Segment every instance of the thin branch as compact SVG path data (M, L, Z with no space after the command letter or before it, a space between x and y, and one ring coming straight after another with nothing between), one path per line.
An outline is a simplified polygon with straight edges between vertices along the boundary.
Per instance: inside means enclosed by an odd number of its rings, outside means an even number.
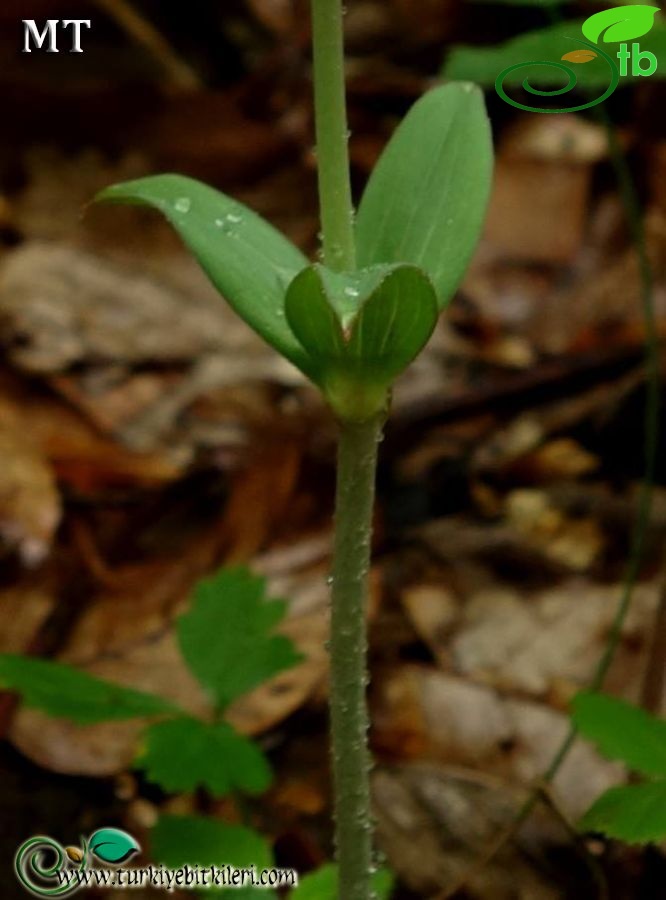
M134 41L144 47L154 58L168 76L171 84L184 90L195 90L202 87L202 81L196 72L180 56L154 25L142 16L131 4L128 0L95 0L98 6L112 18Z

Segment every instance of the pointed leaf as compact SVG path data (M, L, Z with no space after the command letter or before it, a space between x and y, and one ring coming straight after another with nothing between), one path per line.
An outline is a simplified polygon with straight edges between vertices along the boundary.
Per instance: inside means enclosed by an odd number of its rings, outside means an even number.
M451 84L429 91L412 108L393 136L370 179L360 206L357 222L358 257L360 267L391 263L410 263L423 269L430 277L437 292L440 308L451 298L463 276L480 235L490 191L492 172L492 140L482 92L471 84Z
M26 705L40 710L51 716L65 718L82 725L112 720L118 720L152 716L177 711L177 707L160 697L104 681L72 667L51 661L14 655L0 655L0 688L15 691L21 695Z
M591 16L583 23L582 30L583 36L596 44L603 37L603 42L620 42L631 41L648 33L654 24L654 16L660 7L649 5L629 5L601 11Z
M611 759L623 761L630 769L652 777L666 777L666 721L650 715L640 709L621 700L607 695L582 692L575 697L572 703L574 723L582 735L594 742L605 756Z
M145 747L137 762L137 766L145 771L148 779L170 793L194 791L197 787L204 787L215 797L225 796L236 790L251 794L261 794L271 785L271 770L264 755L255 743L235 731L228 723L222 722L210 724L186 717L181 717L152 725L145 734Z
M105 828L97 831L89 838L88 846L93 855L104 862L116 864L122 863L141 850L140 846L132 836L122 830L113 828Z
M215 865L219 870L228 865L240 869L255 866L258 872L274 865L272 852L263 837L256 832L244 826L228 824L215 819L192 816L162 816L151 832L151 848L154 861L174 870L185 865L207 867ZM214 888L202 890L203 894L211 893L215 896L222 896L239 900L267 900L276 896L273 891L247 886L242 888Z
M96 199L106 202L145 205L158 209L174 227L216 287L243 320L279 352L299 367L303 368L304 356L284 320L284 295L289 282L309 262L296 247L266 221L244 205L198 181L178 175L166 174L115 185L101 192Z
M666 780L612 788L602 795L593 805L580 822L580 830L587 832L599 832L613 838L627 842L641 844L661 841L666 839Z
M437 322L438 308L434 290L427 276L413 265L376 266L353 276L334 275L319 265L303 271L290 285L285 306L288 320L293 332L310 355L314 380L319 384L335 410L344 418L362 418L375 414L385 405L387 392L393 381L407 366L427 343Z
M242 568L220 570L215 576L199 582L195 589L190 610L178 619L177 629L181 650L192 672L212 694L219 709L223 710L234 700L281 672L299 663L301 658L288 638L272 633L284 616L286 608L285 602L265 599L265 581Z

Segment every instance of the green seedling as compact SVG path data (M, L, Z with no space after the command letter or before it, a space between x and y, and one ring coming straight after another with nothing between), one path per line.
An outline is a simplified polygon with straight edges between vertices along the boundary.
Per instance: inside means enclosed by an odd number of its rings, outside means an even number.
M15 655L0 655L0 687L20 693L25 705L81 725L145 717L152 720L143 733L135 766L166 792L190 792L201 788L214 798L231 795L258 795L266 791L272 782L272 770L261 749L224 719L230 703L301 660L288 638L273 633L285 614L285 602L265 599L265 581L240 568L223 570L196 585L190 607L177 621L176 631L181 652L190 670L211 699L216 714L203 720L156 695L128 688L97 678L67 665ZM185 855L181 862L214 864L227 863L240 868L254 863L259 869L274 865L271 848L263 837L250 828L195 817L185 820L164 816L152 832L151 847L155 860L169 865L180 847ZM107 829L94 834L89 849L102 860L114 862L136 845L117 846L120 833ZM272 897L270 892L258 890L243 896ZM230 889L229 897L239 893Z
M666 837L666 721L618 699L606 695L583 692L573 700L573 718L575 726L581 734L596 744L601 753L611 759L623 762L631 772L639 773L645 779L640 782L611 788L598 798L582 819L580 825L581 831L598 833L633 844L643 844L663 841Z
M183 658L214 704L215 715L202 720L159 696L121 686L63 664L9 654L0 655L0 688L18 692L26 706L83 726L107 721L151 718L143 733L135 765L149 781L169 793L204 791L213 798L263 794L270 786L273 775L269 764L260 748L225 721L226 710L236 699L301 661L288 638L273 633L285 614L285 602L266 599L265 581L242 568L224 569L196 585L190 607L177 621L176 633ZM250 827L199 816L162 815L150 833L151 858L173 870L188 865L266 869L276 866L272 849L265 837ZM66 847L67 858L81 866L91 855L105 863L119 864L141 849L134 839L123 831L109 827L95 832L83 847ZM336 900L339 869L328 864L304 876L288 895L296 900ZM267 900L276 896L274 891L248 886L242 889L211 888L213 895ZM386 869L378 869L371 883L379 900L387 900L394 880Z
M273 633L285 613L285 602L265 599L265 581L242 568L221 570L195 587L191 608L177 620L177 636L183 658L214 704L215 716L207 719L195 717L157 695L122 687L60 663L14 655L0 655L0 687L20 693L25 705L81 725L135 718L154 719L144 733L136 763L150 781L170 792L192 791L201 787L217 798L237 791L255 795L264 792L273 780L270 768L261 750L249 739L237 732L223 717L232 702L279 673L296 665L301 658L287 638Z
M470 83L454 83L433 89L417 102L396 131L370 179L355 217L350 188L341 0L312 0L313 64L322 242L321 261L314 266L282 235L251 210L214 189L179 175L155 176L107 188L98 200L152 206L169 220L222 295L244 321L318 387L339 423L338 479L332 577L331 670L330 700L339 896L343 900L367 900L374 895L367 736L365 615L377 453L393 382L422 349L463 276L480 233L490 189L492 164L491 134L482 93Z

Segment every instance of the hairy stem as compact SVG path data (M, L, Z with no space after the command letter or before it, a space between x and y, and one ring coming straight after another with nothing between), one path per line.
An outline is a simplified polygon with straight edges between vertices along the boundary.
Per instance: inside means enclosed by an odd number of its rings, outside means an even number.
M348 130L345 91L343 25L343 13L341 0L312 0L313 55L318 167L324 263L334 271L354 270L356 263L353 215L348 152Z
M362 423L342 423L340 427L333 568L331 639L331 678L330 699L333 767L335 795L336 841L339 876L338 897L342 900L367 900L371 897L372 847L372 828L370 815L369 754L367 743L368 719L366 700L367 673L366 668L367 642L365 625L378 442L384 420L378 418Z
M363 422L341 422L339 439L334 546L332 571L330 712L337 858L339 869L338 897L342 900L370 900L372 872L372 829L370 813L368 718L366 699L367 669L366 613L378 442L384 420L379 417ZM341 0L312 0L313 54L319 185L324 263L335 271L354 270L356 261L349 165L344 67L343 12Z

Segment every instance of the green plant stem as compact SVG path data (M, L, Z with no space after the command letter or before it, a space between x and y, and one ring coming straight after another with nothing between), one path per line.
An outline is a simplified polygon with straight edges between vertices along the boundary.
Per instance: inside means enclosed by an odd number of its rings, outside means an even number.
M370 900L372 894L372 825L370 813L369 755L368 744L366 615L377 458L383 415L361 422L341 421L339 438L334 543L332 570L330 716L334 792L336 853L339 870L338 893L340 900ZM343 13L341 0L312 0L313 55L318 166L324 264L334 271L351 271L357 268L349 165L344 66Z
M339 900L367 900L371 897L372 851L372 827L370 815L369 754L367 742L368 718L366 699L367 671L366 613L377 456L383 418L376 418L363 423L340 423L333 565L332 573L331 664L330 704L335 807L337 856L339 867Z
M324 262L333 271L353 271L356 266L353 213L348 152L348 130L345 95L343 12L341 0L312 0L313 57L319 186Z

